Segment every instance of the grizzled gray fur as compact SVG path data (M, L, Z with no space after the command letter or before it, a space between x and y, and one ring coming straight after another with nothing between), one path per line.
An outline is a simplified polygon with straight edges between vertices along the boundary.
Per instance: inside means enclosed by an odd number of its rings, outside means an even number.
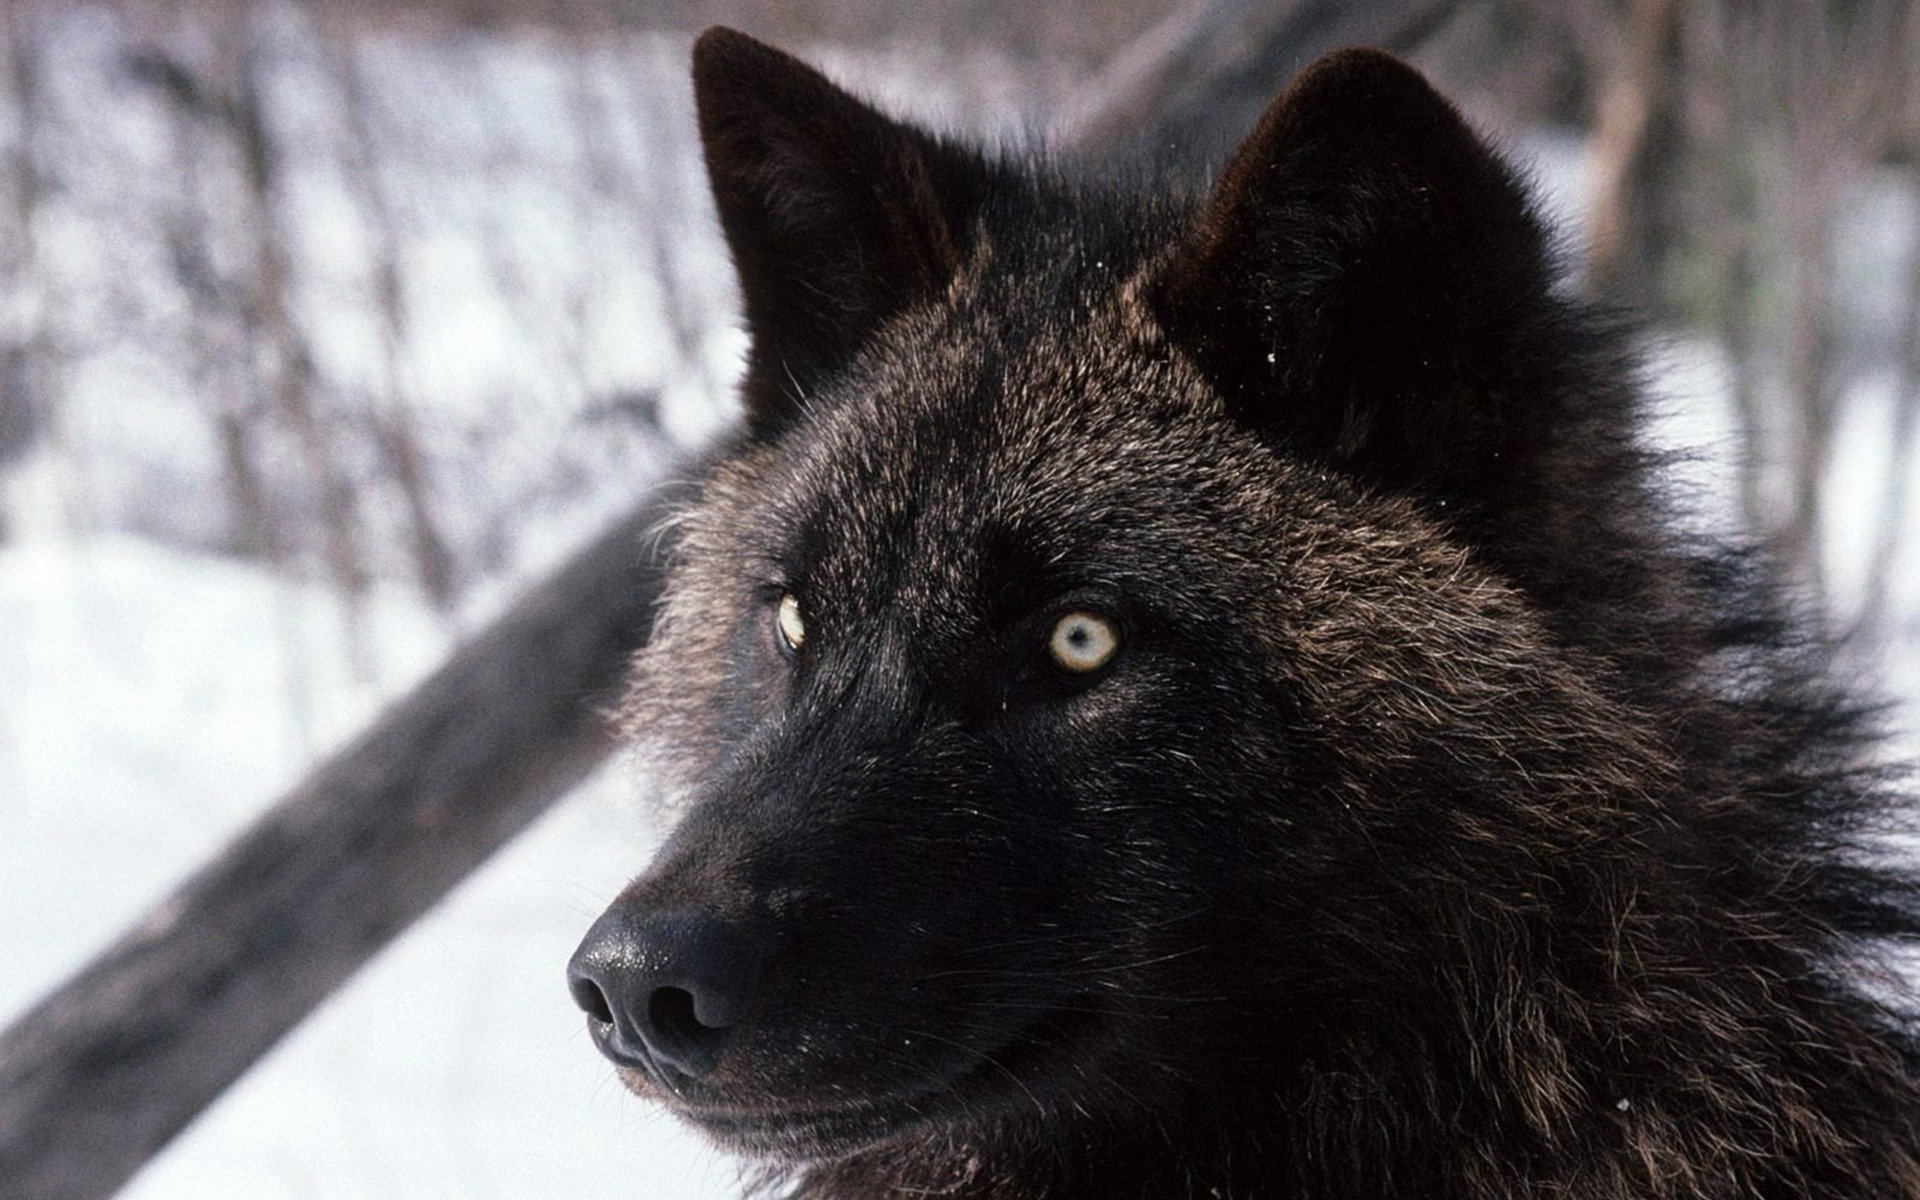
M1680 533L1636 432L1637 382L1625 332L1569 294L1517 177L1410 67L1369 50L1335 53L1301 73L1210 187L1122 186L1032 158L995 158L887 119L778 50L714 29L694 51L702 137L752 336L744 432L688 510L661 622L637 665L627 719L683 811L668 844L591 931L570 972L595 1038L633 1089L763 1165L769 1190L799 1197L1661 1200L1920 1197L1920 1112L1913 1027L1879 954L1916 934L1915 880L1870 858L1902 806L1869 761L1861 720L1748 556Z

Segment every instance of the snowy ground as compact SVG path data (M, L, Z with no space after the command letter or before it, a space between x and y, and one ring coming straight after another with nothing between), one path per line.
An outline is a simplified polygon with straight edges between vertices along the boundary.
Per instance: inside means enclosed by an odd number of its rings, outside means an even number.
M138 1179L127 1194L148 1200L166 1197L701 1197L731 1195L732 1170L653 1110L626 1096L589 1043L562 981L562 967L585 926L646 856L654 832L628 798L632 779L616 763L497 858L296 1032ZM388 671L376 687L338 677L302 680L303 694L327 698L301 729L289 703L288 633L325 636L334 611L329 597L291 590L254 570L112 537L77 546L32 546L0 550L0 819L0 867L7 903L0 907L0 1021L91 955L306 767L313 745L337 741L438 658L448 641L435 620L397 595L374 604L372 628Z
M380 585L366 605L361 662L349 669L333 594L228 559L117 533L71 537L57 520L28 522L22 538L0 548L0 989L0 1023L84 961L308 767L440 659L455 637L590 530L646 472L649 450L631 446L594 483L548 514L520 522L511 567L452 621L432 614L410 587ZM655 836L627 766L616 762L474 877L306 1023L137 1179L127 1194L140 1200L187 1198L637 1197L674 1200L735 1195L734 1168L654 1110L624 1095L590 1045L561 980L564 962L592 917L646 858ZM423 339L422 380L467 396L462 413L528 380L468 378L528 347L528 331L464 303L429 314L445 327ZM1724 510L1724 461L1733 441L1710 351L1685 344L1668 351L1661 377L1673 403L1662 436L1707 451L1698 468L1705 520ZM1863 569L1864 530L1885 456L1885 412L1870 382L1840 440L1841 472L1828 528L1841 604ZM177 396L136 420L119 374L97 382L81 414L122 434L96 443L167 457L180 438L139 421L193 417ZM521 429L517 442L479 457L504 494L542 467L548 440L581 435L559 416ZM630 347L588 352L604 392L648 383L644 358ZM669 430L696 436L725 417L700 396L669 396ZM8 486L29 499L73 492L58 463L16 469ZM893 65L891 95L935 109L925 63ZM1902 613L1920 614L1920 559L1910 538L1898 573ZM1907 699L1920 699L1920 654L1894 655L1886 682ZM1579 191L1567 146L1545 144L1546 177L1565 196ZM967 101L1004 111L1017 90L984 69ZM448 229L428 257L457 266L464 251L458 231ZM543 59L505 56L488 69L539 75ZM653 319L639 301L614 317L634 327ZM716 330L713 355L736 355L738 342ZM146 478L109 476L107 483L146 488ZM147 468L192 471L174 456ZM190 381L168 379L146 387L176 392Z

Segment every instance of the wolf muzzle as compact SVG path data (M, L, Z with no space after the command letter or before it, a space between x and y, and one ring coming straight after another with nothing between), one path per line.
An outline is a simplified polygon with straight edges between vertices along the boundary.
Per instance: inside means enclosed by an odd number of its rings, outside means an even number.
M752 1014L760 995L771 939L743 922L725 920L694 910L656 910L618 901L592 926L568 965L571 995L588 1016L595 1043L616 1065L644 1071L670 1088L676 1076L698 1078L715 1070L739 1026Z

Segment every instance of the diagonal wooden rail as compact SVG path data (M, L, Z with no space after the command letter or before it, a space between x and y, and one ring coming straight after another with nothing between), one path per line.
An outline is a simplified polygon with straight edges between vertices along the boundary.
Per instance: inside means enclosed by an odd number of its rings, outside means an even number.
M110 1195L355 971L583 777L614 748L603 718L631 655L646 639L663 581L665 552L652 537L691 489L701 467L691 463L537 587L352 743L329 758L129 932L0 1035L0 1196L10 1200L97 1200ZM1143 134L1153 140L1236 136L1251 124L1263 99L1301 62L1338 45L1366 41L1405 49L1454 9L1458 0L1198 0L1152 31L1094 81L1070 133L1081 150L1107 153Z

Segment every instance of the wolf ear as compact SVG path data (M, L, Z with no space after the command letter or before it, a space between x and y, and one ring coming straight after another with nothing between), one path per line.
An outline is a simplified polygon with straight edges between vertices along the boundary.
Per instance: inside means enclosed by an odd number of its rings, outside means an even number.
M701 141L719 216L739 277L751 347L743 391L750 426L762 433L781 427L821 378L846 362L882 320L943 289L959 267L986 173L978 157L883 116L798 60L733 30L714 26L700 36L693 49L693 78Z
M1185 346L1239 415L1304 453L1401 487L1445 493L1471 492L1525 436L1509 407L1525 401L1502 384L1553 281L1542 230L1513 174L1415 70L1381 51L1346 49L1318 59L1275 101L1233 159L1152 294L1156 316L1176 342Z

